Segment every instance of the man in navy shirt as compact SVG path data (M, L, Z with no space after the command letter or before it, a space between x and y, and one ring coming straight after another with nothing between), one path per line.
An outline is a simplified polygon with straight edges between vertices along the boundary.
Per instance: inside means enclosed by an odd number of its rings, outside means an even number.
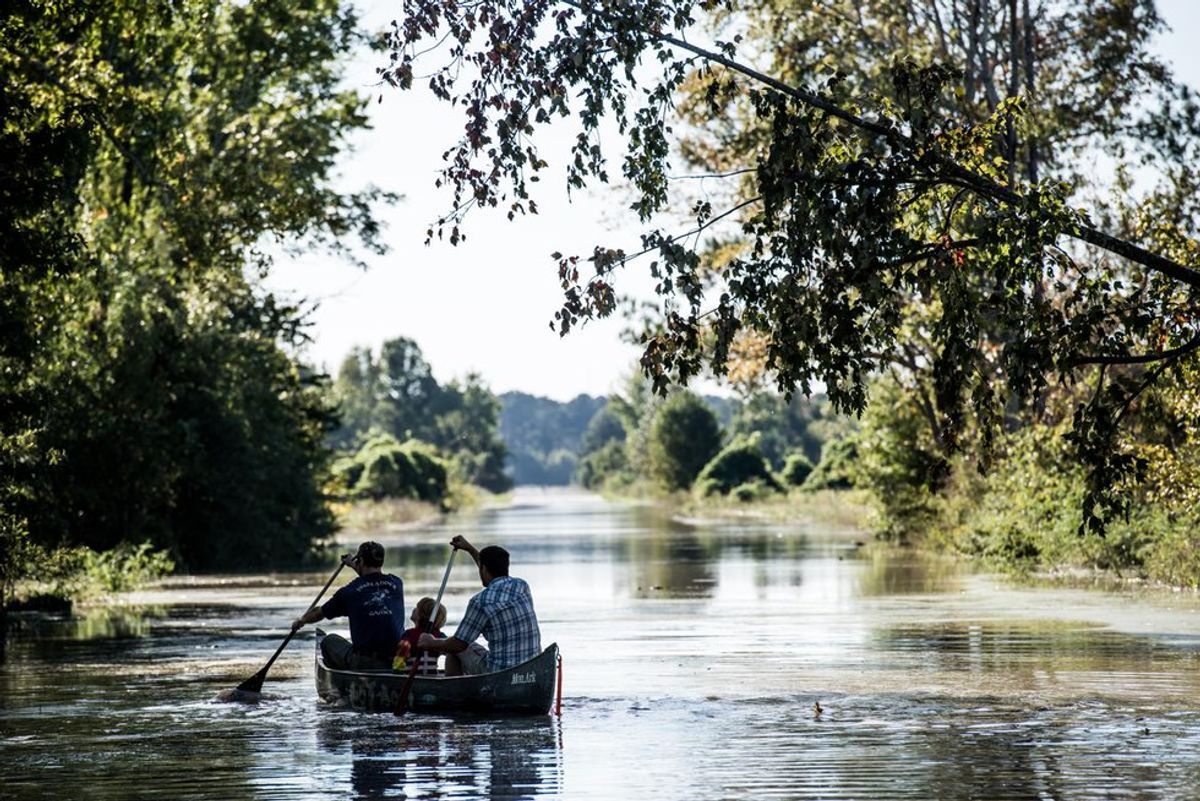
M292 627L294 631L308 623L345 616L349 618L351 642L336 634L327 635L322 642L322 652L327 666L336 669L365 670L390 670L397 643L404 632L406 619L401 578L383 573L384 547L377 542L363 542L353 557L344 557L342 561L358 573L358 577L338 590L328 602L309 611L295 620Z

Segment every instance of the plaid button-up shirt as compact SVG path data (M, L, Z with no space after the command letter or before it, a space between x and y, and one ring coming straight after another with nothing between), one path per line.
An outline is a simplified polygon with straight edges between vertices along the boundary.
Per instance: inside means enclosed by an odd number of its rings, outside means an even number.
M490 672L515 666L541 653L539 628L528 583L520 578L505 576L493 579L484 590L472 597L454 636L464 642L471 643L481 635L487 639L489 651L486 664Z

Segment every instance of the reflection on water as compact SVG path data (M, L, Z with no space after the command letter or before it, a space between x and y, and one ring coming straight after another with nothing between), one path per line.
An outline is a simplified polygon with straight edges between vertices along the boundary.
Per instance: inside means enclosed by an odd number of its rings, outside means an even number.
M317 746L331 761L349 760L349 787L355 798L420 797L464 798L528 798L557 795L561 790L561 759L558 723L545 717L495 720L416 717L399 723L385 716L356 714L352 712L329 712L316 723Z
M877 545L865 548L861 554L863 568L859 576L858 593L863 596L887 596L957 591L960 586L958 579L962 568L955 560L941 555L917 552L912 550Z
M949 561L903 551L859 547L848 539L773 523L682 520L652 506L617 506L586 495L525 493L512 508L480 511L388 541L390 568L404 577L411 600L437 588L453 532L510 548L514 571L532 585L546 642L559 641L564 653L565 698L563 718L501 719L368 715L322 708L315 702L310 633L302 634L271 671L267 685L274 699L255 706L215 704L211 698L257 670L328 575L325 570L304 574L179 580L120 607L66 619L21 618L0 671L0 780L5 798L396 798L655 798L1168 799L1197 797L1200 775L1200 604L1194 599L1007 587ZM476 573L461 559L446 590L452 625L479 584Z

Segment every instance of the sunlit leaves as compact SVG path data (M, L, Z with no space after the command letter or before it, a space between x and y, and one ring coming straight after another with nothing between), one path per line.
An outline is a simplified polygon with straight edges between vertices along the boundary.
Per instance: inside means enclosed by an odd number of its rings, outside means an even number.
M1187 342L1196 319L1194 254L1165 257L1146 250L1143 235L1110 236L1076 206L1088 178L1069 158L1092 146L1117 154L1146 145L1127 132L1155 130L1175 155L1199 150L1191 93L1143 110L1130 87L1152 88L1167 75L1145 52L1158 20L1148 3L1067 4L1018 20L1012 4L961 7L947 2L802 4L765 1L748 6L668 0L629 2L444 2L409 0L392 38L393 59L383 76L405 86L415 63L435 60L429 87L465 114L466 137L448 150L442 179L455 192L454 209L437 225L457 231L474 205L506 206L510 214L523 212L537 125L573 124L576 138L566 177L570 189L608 178L600 121L609 118L626 137L622 174L634 189L633 209L645 224L663 212L693 210L687 231L648 230L637 248L596 247L590 259L556 255L565 301L553 324L562 334L615 310L617 269L642 258L654 279L660 315L644 336L642 366L660 392L707 369L723 375L736 340L750 334L766 343L765 368L786 393L824 387L838 409L862 411L871 374L910 356L907 327L916 309L927 350L916 369L929 371L938 445L953 450L972 415L986 449L1010 407L1023 408L1055 381L1086 377L1087 365L1149 347L1165 354ZM1127 395L1100 393L1099 407L1082 407L1080 454L1096 465L1094 488L1116 485L1136 471L1114 439L1122 405L1137 395L1142 368L1134 367ZM701 8L752 33L740 50L724 36L708 50L688 40L688 26ZM697 201L672 182L671 159L680 154L726 185ZM701 234L739 243L716 268L697 251ZM750 67L747 46L764 51L776 69L769 74ZM672 128L682 118L692 129L680 148L672 147ZM1196 224L1174 212L1170 226L1186 239Z

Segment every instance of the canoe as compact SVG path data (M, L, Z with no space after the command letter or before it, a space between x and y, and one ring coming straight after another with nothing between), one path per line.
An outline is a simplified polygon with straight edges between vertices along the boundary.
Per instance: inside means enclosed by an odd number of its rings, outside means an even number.
M515 667L487 674L452 677L418 676L414 679L408 709L418 712L465 712L481 714L517 714L544 715L549 712L554 699L557 674L558 646L552 643L540 654ZM393 712L395 708L408 674L395 672L340 670L326 667L320 645L326 633L318 629L316 643L316 682L318 695L323 702L369 712Z

